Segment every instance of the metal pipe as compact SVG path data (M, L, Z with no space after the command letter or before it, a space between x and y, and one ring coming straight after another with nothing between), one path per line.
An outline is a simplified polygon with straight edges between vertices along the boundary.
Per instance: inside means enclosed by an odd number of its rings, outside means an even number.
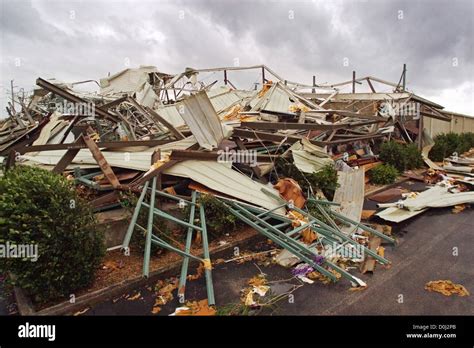
M157 179L155 175L152 180L152 189L149 208L147 227L146 239L144 255L143 272L143 277L148 277L149 273L149 265L151 249L151 244L153 228L154 209L155 197L156 183Z
M185 288L189 262L189 257L185 256L183 260L180 277L179 281L178 292L181 296L184 296L184 292ZM192 238L194 228L188 227L186 240L185 247L185 252L189 253L191 248ZM195 210L196 195L197 195L196 191L192 191L192 201L193 205L192 205L189 217L189 223L192 224L194 220Z
M138 200L129 225L124 239L122 245L122 249L128 249L130 241L141 207L143 201L150 181L146 181L144 185L143 189Z
M210 259L210 255L208 243L208 239L205 214L204 205L201 204L199 208L200 208L200 216L202 232L202 241L203 245L204 259L211 263ZM206 286L208 301L209 306L215 305L215 300L213 286L211 269L205 268Z

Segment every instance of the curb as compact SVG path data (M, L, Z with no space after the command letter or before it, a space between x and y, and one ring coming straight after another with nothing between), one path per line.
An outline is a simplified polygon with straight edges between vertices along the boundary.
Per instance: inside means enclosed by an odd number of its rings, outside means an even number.
M133 278L124 280L120 282L98 290L77 297L74 303L71 303L67 300L58 304L43 309L39 311L35 311L34 307L29 297L25 295L24 291L16 286L14 292L19 314L23 316L61 315L67 315L89 306L99 303L119 295L125 292L155 281L160 278L166 273L174 272L179 270L183 260L177 260L164 267L151 272L148 278L144 278L141 275ZM218 246L210 251L214 253L214 258L230 250L238 245L242 246L255 240L262 236L255 231L252 235L248 236L243 239L222 246ZM190 259L190 265L198 262Z

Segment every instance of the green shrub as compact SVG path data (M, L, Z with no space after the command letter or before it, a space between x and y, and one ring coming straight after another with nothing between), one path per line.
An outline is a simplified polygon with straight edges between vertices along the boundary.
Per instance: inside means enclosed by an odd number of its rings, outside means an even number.
M444 158L448 157L456 151L459 155L467 151L474 146L474 133L470 132L470 133L455 134L457 133L443 133L438 135L434 138L435 144L431 150L429 154L429 158L433 160L439 162L444 160Z
M384 185L394 183L399 174L398 170L393 166L389 164L382 164L374 168L369 171L369 175L370 179L373 184L380 184Z
M28 167L18 167L9 171L0 180L0 245L36 245L39 257L35 263L31 259L9 258L3 259L0 264L0 271L13 274L15 279L9 278L9 282L22 288L37 302L42 302L68 296L75 291L91 284L96 270L99 266L105 251L103 232L99 230L90 206L77 195L73 185L63 177L45 170Z
M382 144L380 149L379 158L382 161L386 164L389 164L396 168L398 171L402 172L408 169L412 169L419 168L423 165L423 160L421 155L421 151L418 149L417 145L413 143L405 145L404 144L400 144L394 141L389 141Z
M281 157L276 160L276 171L280 177L288 177L297 181L304 193L308 193L310 186L315 194L319 188L323 192L328 199L332 200L334 193L338 186L337 179L337 171L333 165L325 165L320 171L313 173L303 173L295 166L292 159L286 159Z
M418 147L415 143L411 143L404 146L405 169L406 170L414 169L422 167L424 163L421 153L421 152L418 148Z
M207 232L213 237L218 237L226 233L230 233L245 225L243 222L233 215L221 201L214 196L209 194L201 194L198 199L198 204L204 204L205 209ZM195 217L199 218L199 210L197 207Z

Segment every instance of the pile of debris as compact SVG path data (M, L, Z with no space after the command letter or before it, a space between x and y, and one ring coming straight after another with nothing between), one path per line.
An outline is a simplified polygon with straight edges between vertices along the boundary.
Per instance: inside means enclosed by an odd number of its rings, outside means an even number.
M150 66L122 71L100 80L100 91L93 93L78 92L73 85L37 78L38 88L29 96L14 95L7 109L9 116L0 126L0 155L5 157L5 171L15 165L37 166L64 175L89 191L90 203L97 212L120 207L120 192L134 191L139 197L122 248L127 251L134 231L139 230L146 233L143 275L148 276L151 244L182 255L183 264L178 286L179 292L184 294L189 260L202 262L205 273L209 306L215 304L212 282L212 265L206 227L206 206L199 203L199 195L215 195L235 217L252 227L284 250L278 257L278 262L287 266L297 265L293 271L300 279L349 280L354 287L365 287L366 283L347 271L370 260L387 265L381 242L395 243L395 239L371 225L361 223L364 197L365 172L377 164L380 145L387 140L416 144L423 149L424 159L440 179L434 187L423 193L394 204L380 204L386 209L376 214L384 219L397 222L418 214L431 207L448 206L474 202L472 179L474 159L467 157L450 157L442 168L427 158L431 144L423 131L423 117L447 121L451 120L441 106L405 90L405 69L398 84L372 77L356 78L343 83L306 85L285 80L265 66L189 69L177 75L163 73ZM338 169L338 186L331 201L316 187L304 184L305 177L321 171L328 166ZM154 217L160 217L183 227L187 232L182 248L164 239L153 231ZM261 85L252 90L239 90L229 79L229 74L252 69L261 70ZM173 215L161 205L160 201L173 201L180 207L190 208L185 219ZM200 234L203 256L192 255L191 248L195 234ZM287 177L279 170L281 161L291 166L295 176ZM203 82L202 74L223 75L223 81ZM141 210L148 214L147 226L140 226L137 221ZM355 93L355 86L366 83L371 92ZM375 92L378 84L390 88L391 92ZM353 93L343 93L340 89L351 85Z

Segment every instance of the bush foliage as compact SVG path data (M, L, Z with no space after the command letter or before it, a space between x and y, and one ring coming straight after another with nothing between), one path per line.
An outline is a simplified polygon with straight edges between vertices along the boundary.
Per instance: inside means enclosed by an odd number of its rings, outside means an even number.
M398 170L393 166L389 164L382 164L370 170L369 173L370 181L374 184L380 184L384 185L394 183L399 174Z
M230 233L245 225L246 224L233 215L221 201L212 195L208 194L201 194L198 199L198 204L204 204L205 209L207 232L213 237L218 237L226 233ZM199 217L199 209L196 207L196 217Z
M470 132L471 133L464 133L460 134L452 133L445 133L437 135L434 139L435 143L429 154L429 158L434 161L440 162L451 155L456 151L459 155L467 151L474 146L474 133Z
M31 259L5 258L0 264L0 271L13 274L15 279L9 279L9 282L22 288L38 303L62 297L69 297L74 291L91 284L96 270L99 266L105 251L103 232L98 229L95 218L89 205L77 196L73 184L63 177L41 169L26 167L18 167L9 171L0 180L0 245L37 245L39 258L34 263Z
M325 165L320 171L313 173L303 173L294 165L291 159L278 158L276 162L276 170L280 177L287 177L292 178L298 182L304 193L309 193L309 187L311 187L314 193L319 189L323 192L328 199L332 200L334 193L338 186L337 179L337 171L333 165Z
M394 141L389 141L382 144L380 150L379 159L385 163L395 167L398 171L402 172L406 170L419 168L423 166L423 160L421 155L421 151L418 149L417 145L413 143L404 145L405 144L400 144Z

